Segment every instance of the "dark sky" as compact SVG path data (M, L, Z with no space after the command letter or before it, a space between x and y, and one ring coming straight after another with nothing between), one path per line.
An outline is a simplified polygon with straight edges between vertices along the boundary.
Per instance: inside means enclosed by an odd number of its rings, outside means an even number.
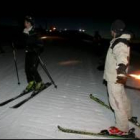
M0 5L3 5L4 9L0 9L1 18L0 23L13 24L17 24L17 21L22 21L26 15L30 15L34 17L35 17L36 23L39 24L47 25L47 27L53 25L60 29L66 28L71 29L77 29L81 28L85 29L88 33L93 34L94 34L94 31L99 30L102 35L106 37L110 37L110 27L112 22L116 19L120 19L124 20L127 25L129 29L135 32L136 36L140 37L140 31L139 24L140 26L139 13L139 8L136 2L134 7L132 2L128 5L128 2L123 4L122 2L117 1L117 3L113 2L111 6L107 1L104 4L103 2L95 3L94 1L84 0L84 2L80 1L75 2L74 0L69 1L69 0L65 1L65 3L60 0L54 1L56 0L50 1L46 0L46 1L39 0L41 1L33 1L29 3L29 1L21 1L17 3L13 3L13 1L9 1L8 6L6 3ZM115 5L118 4L117 6Z

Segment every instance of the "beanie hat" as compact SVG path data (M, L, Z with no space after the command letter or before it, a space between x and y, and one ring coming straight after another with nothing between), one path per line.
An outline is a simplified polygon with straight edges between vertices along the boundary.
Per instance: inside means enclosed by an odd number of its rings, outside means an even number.
M125 29L125 23L121 20L117 20L113 22L111 28L111 30L117 33L122 33Z
M34 19L30 16L26 16L25 19L26 21L31 23L31 25L34 25Z

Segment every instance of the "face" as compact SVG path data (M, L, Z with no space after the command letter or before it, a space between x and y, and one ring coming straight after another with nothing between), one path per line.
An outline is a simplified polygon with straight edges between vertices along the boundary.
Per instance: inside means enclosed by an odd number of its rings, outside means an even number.
M24 25L26 29L27 27L27 29L31 27L32 26L31 23L25 20Z
M111 34L114 39L116 37L116 33L113 31L111 31Z

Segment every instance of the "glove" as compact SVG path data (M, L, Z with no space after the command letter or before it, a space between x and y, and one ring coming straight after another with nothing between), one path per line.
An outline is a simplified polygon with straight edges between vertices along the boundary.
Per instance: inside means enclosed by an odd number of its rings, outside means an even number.
M125 84L125 83L127 79L126 70L127 66L123 64L119 64L117 70L117 83Z
M117 74L126 74L126 70L127 66L123 64L119 64L117 70Z

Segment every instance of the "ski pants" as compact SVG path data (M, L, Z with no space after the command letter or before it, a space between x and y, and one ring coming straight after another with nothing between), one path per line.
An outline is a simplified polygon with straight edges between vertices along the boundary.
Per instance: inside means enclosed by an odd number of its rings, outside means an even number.
M130 102L126 94L124 87L124 85L110 82L108 82L107 85L109 96L109 101L111 106L114 111L116 123L116 127L122 131L127 132L129 131L129 119L132 117L131 106Z
M37 70L39 64L39 60L37 54L34 52L26 52L25 61L25 71L28 83L32 81L41 82L42 80Z

